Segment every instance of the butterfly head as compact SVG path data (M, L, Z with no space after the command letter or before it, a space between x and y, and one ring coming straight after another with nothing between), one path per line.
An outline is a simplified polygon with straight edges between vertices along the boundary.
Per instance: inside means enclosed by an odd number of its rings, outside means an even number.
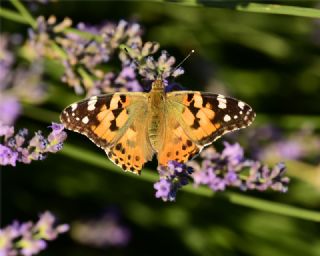
M156 91L162 90L163 92L165 88L165 84L163 79L159 78L157 78L157 79L153 81L152 86L152 90L158 90Z

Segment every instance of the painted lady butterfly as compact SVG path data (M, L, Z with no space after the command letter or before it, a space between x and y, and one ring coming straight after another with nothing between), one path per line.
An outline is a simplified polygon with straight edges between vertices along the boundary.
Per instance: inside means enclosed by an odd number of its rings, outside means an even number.
M149 93L137 92L124 92L95 96L70 105L62 112L60 119L67 129L83 134L104 150L110 159L124 170L139 174L145 162L150 161L156 152L159 165L167 165L169 160L174 160L182 163L186 162L201 151L205 146L210 144L225 133L249 126L253 121L255 114L250 106L241 101L218 94L195 91L176 91L165 93L163 81L159 79L153 82L152 89Z

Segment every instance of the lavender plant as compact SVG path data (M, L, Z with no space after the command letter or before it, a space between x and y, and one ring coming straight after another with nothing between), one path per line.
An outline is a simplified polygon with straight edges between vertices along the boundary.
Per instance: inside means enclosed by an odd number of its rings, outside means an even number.
M51 241L56 239L58 235L67 232L69 229L69 225L65 224L55 226L56 219L54 215L47 211L39 215L39 220L35 223L31 222L19 223L18 221L14 221L11 225L9 225L4 228L0 229L0 255L7 256L14 256L18 255L29 256L36 255L47 247L47 241Z

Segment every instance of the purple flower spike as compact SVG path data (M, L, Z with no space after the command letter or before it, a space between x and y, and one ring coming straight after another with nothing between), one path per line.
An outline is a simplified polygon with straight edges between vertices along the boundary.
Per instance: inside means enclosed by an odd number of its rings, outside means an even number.
M62 149L63 143L67 136L66 132L64 132L64 126L61 124L53 123L50 127L52 131L47 138L42 135L41 131L36 132L32 138L28 140L28 131L25 129L20 130L15 136L14 133L14 128L9 126L5 126L0 124L0 139L2 139L2 144L0 144L0 165L8 165L15 166L17 162L29 163L33 160L41 160L45 159L47 153L54 153Z
M239 143L231 144L224 142L225 147L220 154L215 151L213 147L210 147L204 150L201 154L203 159L201 165L200 165L194 161L188 163L189 166L193 167L194 171L192 175L195 185L206 185L214 191L218 191L225 190L226 187L237 187L242 190L256 190L263 191L269 189L282 192L286 192L289 178L285 177L285 168L284 164L278 164L273 169L269 169L267 166L263 165L259 162L250 160L244 157L244 152Z
M179 163L175 161L169 161L167 166L159 166L158 171L160 176L160 180L153 185L156 190L156 198L160 198L164 201L175 201L177 191L182 187L188 184L191 177L190 175L192 172L191 168L183 164Z
M164 201L174 201L178 190L183 186L188 184L191 178L194 182L194 186L205 185L215 192L224 190L229 187L233 187L242 190L253 190L264 191L268 189L281 192L286 192L289 181L289 178L285 176L285 165L281 162L271 169L257 161L253 161L245 158L243 149L238 143L232 144L225 142L223 151L219 154L213 147L209 147L200 153L202 160L200 164L195 161L191 161L186 164L182 164L174 161L169 161L167 166L159 166L158 171L161 179L153 185L156 190L156 197L160 198Z
M244 155L244 152L240 145L237 143L236 143L232 145L227 142L223 142L225 147L221 154L221 158L226 159L231 167L235 166L240 163L243 159Z
M55 218L50 212L46 212L42 214L41 213L39 221L35 224L28 222L20 224L17 221L10 225L0 230L0 256L15 256L17 255L30 256L37 254L43 250L47 247L47 241L56 239L58 235L67 231L68 231L69 227L65 224L54 227Z

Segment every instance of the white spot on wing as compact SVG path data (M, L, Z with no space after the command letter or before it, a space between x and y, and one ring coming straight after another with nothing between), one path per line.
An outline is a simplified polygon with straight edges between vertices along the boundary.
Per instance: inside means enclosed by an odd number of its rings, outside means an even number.
M224 121L227 122L228 122L232 119L231 118L230 116L226 114L224 117Z
M239 108L242 109L243 109L245 105L244 102L240 101L238 103Z
M223 109L227 108L227 102L226 98L222 95L219 94L217 97L218 103L219 101L218 108Z
M225 109L227 107L225 103L224 102L220 102L219 100L219 105L217 106L221 109Z
M77 103L73 103L71 106L72 111L75 111L78 105Z
M89 122L89 119L86 115L82 120L83 123L86 124Z
M90 111L94 110L95 109L95 105L97 101L97 96L93 96L93 98L92 96L88 102L88 105L87 110Z

